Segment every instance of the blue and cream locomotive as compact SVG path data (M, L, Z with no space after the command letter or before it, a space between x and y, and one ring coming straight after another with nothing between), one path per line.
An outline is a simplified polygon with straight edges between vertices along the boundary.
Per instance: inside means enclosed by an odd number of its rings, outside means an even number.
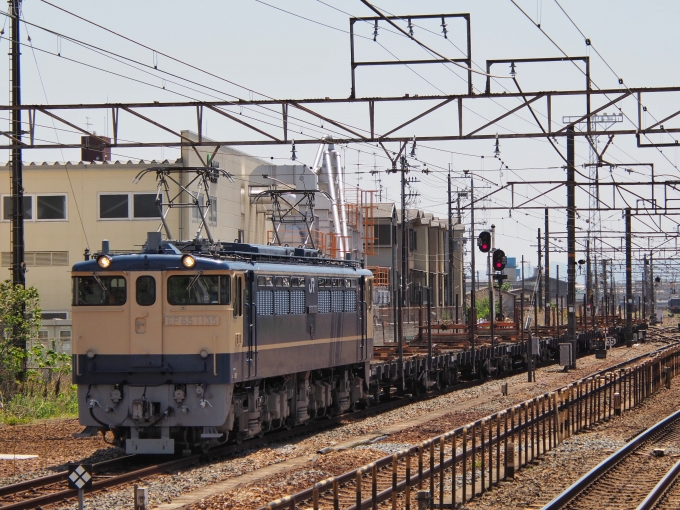
M316 417L338 414L367 401L369 368L373 352L372 297L372 273L355 261L326 259L316 250L231 243L204 244L161 242L157 235L150 235L142 253L114 254L103 252L73 266L73 371L78 390L80 423L112 431L115 443L125 447L128 453L170 453L210 447L229 440L241 441L275 429L294 427Z

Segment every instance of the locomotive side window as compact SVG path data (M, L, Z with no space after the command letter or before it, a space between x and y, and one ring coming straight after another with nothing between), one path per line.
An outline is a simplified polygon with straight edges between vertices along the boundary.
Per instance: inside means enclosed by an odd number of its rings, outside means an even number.
M257 279L257 283L258 287L273 287L274 285L274 280L272 276L258 276Z
M82 277L73 277L73 306L120 306L126 304L126 281L124 277L120 276L92 276Z
M149 306L154 304L156 300L156 291L155 278L152 276L139 276L136 281L136 300L138 305L143 306Z
M235 318L241 316L242 314L242 277L238 276L234 276L234 307L233 314Z
M373 302L373 280L369 278L366 282L366 300L369 312L370 311L372 310Z
M290 282L290 278L286 276L282 277L275 277L275 286L278 287L290 287L291 283Z
M230 304L231 298L231 279L229 275L220 276L216 275L196 276L198 275L176 276L172 276L168 278L168 291L167 298L170 305L225 305Z

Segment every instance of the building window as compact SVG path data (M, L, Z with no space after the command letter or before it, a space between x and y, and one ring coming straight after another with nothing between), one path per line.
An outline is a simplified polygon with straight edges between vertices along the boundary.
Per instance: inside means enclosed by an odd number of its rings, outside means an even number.
M43 195L23 195L23 206L24 220L29 221L62 221L67 219L67 203L65 194L47 194ZM2 198L2 219L10 222L12 214L12 197L5 194ZM37 215L34 211L34 202L37 206Z
M216 225L217 224L217 220L218 202L216 197L212 196L210 198L210 208L208 212L208 220L210 224Z
M237 242L240 243L244 243L245 236L244 235L244 230L239 229L238 232Z
M217 224L217 198L213 196L209 196L210 202L210 206L206 210L206 203L204 194L198 197L198 204L201 210L204 214L208 223L213 225ZM199 211L199 208L194 206L192 209L192 220L195 222L201 222L201 215Z
M144 220L160 218L161 216L159 209L156 203L156 193L101 193L99 196L99 220L120 220L137 219Z
M129 219L129 198L128 194L105 194L99 196L99 219Z
M380 224L374 226L374 231L375 245L380 246L389 246L392 244L391 235L392 225L388 224Z
M152 218L160 218L161 216L158 205L156 203L156 194L139 193L133 195L133 209L134 207L133 215L135 219ZM158 196L162 204L162 199L160 195Z
M68 312L42 312L42 319L45 320L53 320L57 319L66 320L68 319Z
M415 230L413 229L409 229L409 250L412 251L417 251L417 234Z
M7 221L11 220L12 214L12 196L3 196L3 220ZM25 220L32 220L32 196L23 195L23 211Z
M37 203L37 220L66 220L66 195L37 195L36 199Z

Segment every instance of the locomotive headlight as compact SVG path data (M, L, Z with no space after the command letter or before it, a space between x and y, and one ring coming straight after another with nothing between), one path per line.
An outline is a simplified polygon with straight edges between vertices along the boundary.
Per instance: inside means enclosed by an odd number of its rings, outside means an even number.
M102 254L97 258L97 262L99 266L103 269L108 269L110 266L112 261L110 257L107 255Z
M200 351L200 356L203 360L204 359L208 358L209 354L209 352L205 349L204 349Z
M89 349L86 354L87 358L89 359L93 359L96 355L95 351L91 349Z
M182 265L186 268L190 269L194 267L196 263L196 261L194 257L190 255L186 254L182 257Z

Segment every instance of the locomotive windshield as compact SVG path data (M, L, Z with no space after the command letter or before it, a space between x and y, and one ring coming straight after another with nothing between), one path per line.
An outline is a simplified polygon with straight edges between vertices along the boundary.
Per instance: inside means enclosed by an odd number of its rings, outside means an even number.
M120 306L126 303L126 281L124 277L120 276L82 276L73 278L73 306Z
M207 275L207 276L187 275L189 276L172 276L168 278L168 303L172 305L223 305L230 304L230 291L231 287L230 276Z

